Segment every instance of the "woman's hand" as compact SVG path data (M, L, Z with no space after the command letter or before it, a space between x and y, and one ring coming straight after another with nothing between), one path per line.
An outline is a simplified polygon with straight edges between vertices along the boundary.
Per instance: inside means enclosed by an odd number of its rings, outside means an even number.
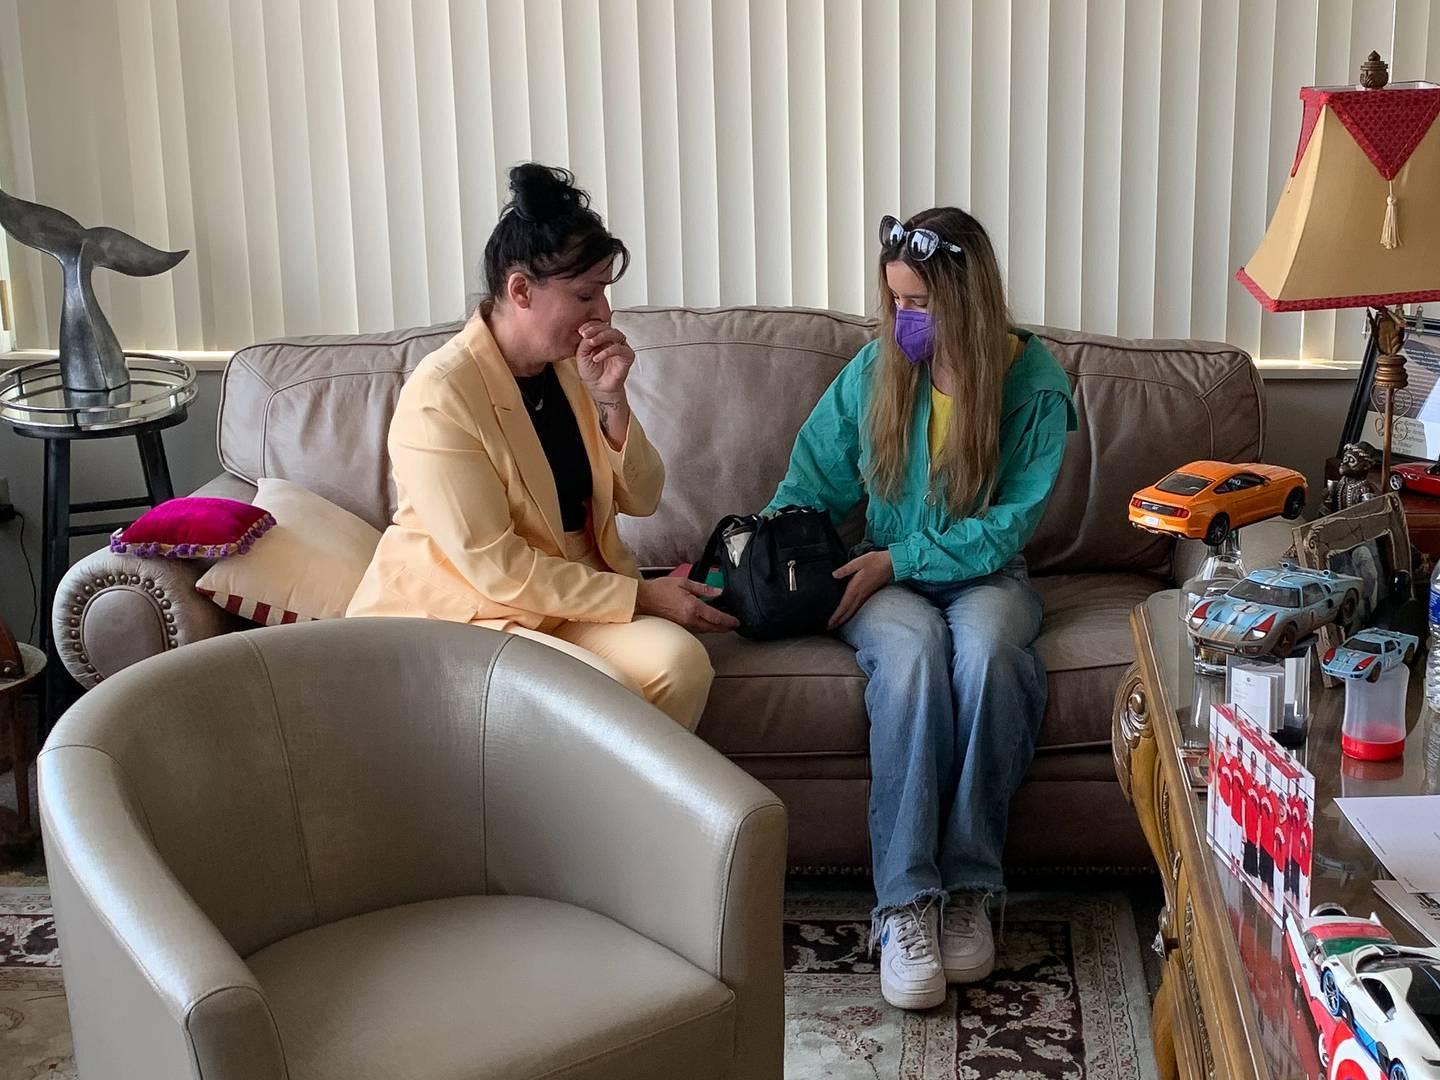
M839 604L828 622L827 629L833 630L847 622L874 593L893 580L893 567L891 557L887 550L877 550L863 554L835 570L833 576L838 579L850 579Z
M641 581L637 593L635 613L652 615L667 619L694 633L710 633L734 630L740 625L737 619L702 602L701 597L712 599L719 596L722 590L683 578L665 577Z
M635 356L623 333L607 323L592 321L580 327L581 340L576 352L579 374L588 393L597 401L612 400L622 397L624 385Z
M581 341L576 353L577 365L582 382L597 408L603 433L613 449L623 451L631 414L623 386L635 357L622 332L606 323L593 320L580 328Z

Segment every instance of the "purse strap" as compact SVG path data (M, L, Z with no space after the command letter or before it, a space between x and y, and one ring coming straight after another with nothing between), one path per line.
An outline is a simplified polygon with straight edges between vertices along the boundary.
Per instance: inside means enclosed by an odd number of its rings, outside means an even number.
M719 521L710 535L701 558L692 564L688 577L690 581L701 583L705 581L711 567L717 564L721 547L723 543L723 531L734 524L745 520L737 515L728 515Z

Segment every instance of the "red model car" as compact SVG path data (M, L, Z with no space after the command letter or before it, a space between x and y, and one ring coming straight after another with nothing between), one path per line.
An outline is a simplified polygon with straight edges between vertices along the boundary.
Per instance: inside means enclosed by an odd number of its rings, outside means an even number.
M1440 496L1440 464L1409 463L1392 465L1388 483L1391 490L1398 492L1406 490L1411 490L1431 495Z

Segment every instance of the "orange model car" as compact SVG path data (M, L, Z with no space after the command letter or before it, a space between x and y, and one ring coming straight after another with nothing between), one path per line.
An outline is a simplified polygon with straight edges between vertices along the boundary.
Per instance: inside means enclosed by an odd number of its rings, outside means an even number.
M1208 544L1218 546L1231 530L1277 515L1297 519L1306 505L1307 485L1303 475L1288 468L1258 463L1233 464L1214 461L1195 461L1184 466L1153 485L1136 492L1129 505L1130 524L1147 531L1202 539Z

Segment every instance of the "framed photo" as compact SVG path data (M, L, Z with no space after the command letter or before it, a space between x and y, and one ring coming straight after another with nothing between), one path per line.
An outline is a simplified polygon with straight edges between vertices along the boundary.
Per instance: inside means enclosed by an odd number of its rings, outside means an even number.
M1440 461L1440 320L1406 316L1405 338L1401 351L1405 355L1408 386L1395 394L1392 458L1396 462ZM1344 445L1365 440L1378 448L1383 445L1384 395L1374 384L1379 350L1376 338L1372 333L1368 338L1360 375L1357 382L1336 456L1342 456Z
M1315 779L1294 754L1282 748L1237 706L1213 706L1210 718L1209 770L1210 790L1206 810L1206 836L1223 864L1247 886L1271 915L1280 921L1287 908L1303 915L1310 911L1311 860L1315 801Z
M1409 582L1412 565L1410 542L1399 495L1390 492L1297 527L1294 531L1297 564L1306 569L1327 570L1356 577L1362 581L1360 604L1351 628L1367 627L1377 608L1395 592L1398 582ZM1333 621L1319 630L1321 653L1342 643L1344 631ZM1338 686L1338 680L1323 674L1325 686Z

